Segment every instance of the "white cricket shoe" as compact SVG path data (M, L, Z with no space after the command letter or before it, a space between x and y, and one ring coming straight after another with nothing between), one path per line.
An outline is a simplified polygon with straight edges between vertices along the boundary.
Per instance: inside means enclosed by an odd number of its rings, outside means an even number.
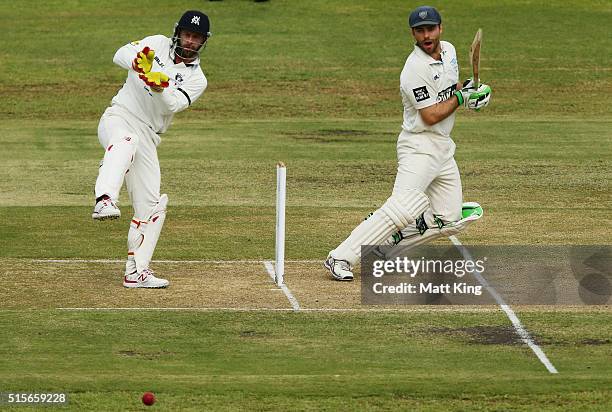
M139 273L136 272L125 276L124 275L123 286L127 288L165 288L169 285L169 281L167 280L155 277L155 275L153 271L149 269L146 269Z
M121 212L113 201L109 198L104 198L97 202L95 206L91 217L95 220L99 220L116 219L121 216Z
M324 267L329 270L332 276L335 280L342 281L352 281L354 277L353 275L351 266L348 261L339 259L335 259L331 256L329 256L324 263Z

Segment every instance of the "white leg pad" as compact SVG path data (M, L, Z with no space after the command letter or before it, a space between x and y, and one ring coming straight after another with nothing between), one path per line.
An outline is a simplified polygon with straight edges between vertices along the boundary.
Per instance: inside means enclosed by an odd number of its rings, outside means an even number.
M420 245L425 244L439 237L449 237L457 234L463 231L471 224L482 217L482 208L479 214L473 214L455 222L448 222L441 228L436 227L427 229L422 235L415 227L406 228L402 232L403 239L385 255L387 259L393 259L398 256L405 256L408 251L413 248ZM480 208L477 203L471 202L463 205L471 205L476 204Z
M162 194L157 204L153 209L147 220L142 222L132 221L128 237L128 259L133 255L138 273L145 269L148 269L158 240L165 220L168 201L168 195Z
M128 255L126 263L125 275L131 275L137 272L136 264L135 259L135 251L140 247L143 242L144 238L144 234L147 222L134 219L132 219L129 230L127 243L128 249Z
M334 258L348 261L351 265L355 265L358 261L361 255L361 245L378 245L389 237L395 232L403 229L407 226L415 222L416 218L422 214L429 206L429 200L425 194L417 190L412 189L407 191L401 195L393 195L389 197L385 204L366 220L356 227L345 241L329 254Z

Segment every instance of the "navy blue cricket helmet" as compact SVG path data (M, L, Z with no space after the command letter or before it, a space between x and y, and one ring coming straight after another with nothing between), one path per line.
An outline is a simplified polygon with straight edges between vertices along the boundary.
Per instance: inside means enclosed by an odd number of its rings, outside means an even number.
M193 58L193 56L186 56L183 54L184 50L180 44L180 34L182 30L187 30L196 33L201 33L204 37L204 41L200 47L194 52L197 52L196 57L198 57L200 51L205 47L208 40L212 35L210 31L210 21L207 15L197 10L187 10L175 25L172 40L172 45L171 52L182 58L188 57L189 58Z

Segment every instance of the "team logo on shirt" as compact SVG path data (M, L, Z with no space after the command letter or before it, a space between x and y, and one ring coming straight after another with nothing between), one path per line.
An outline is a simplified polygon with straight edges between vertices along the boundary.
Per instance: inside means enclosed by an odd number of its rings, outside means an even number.
M429 99L430 97L428 92L426 86L424 86L417 88L413 89L413 93L415 97L417 102L420 102Z
M179 73L177 73L175 77L175 78L177 82L178 83L182 83L183 81L183 76Z

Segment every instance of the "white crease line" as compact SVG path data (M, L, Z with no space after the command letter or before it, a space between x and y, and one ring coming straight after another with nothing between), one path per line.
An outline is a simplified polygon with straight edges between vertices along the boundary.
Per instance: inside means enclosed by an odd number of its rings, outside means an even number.
M69 311L218 311L241 312L291 312L296 311L292 308L249 308L227 307L60 307L56 310ZM468 313L489 312L496 311L497 307L492 309L478 308L467 309L447 308L428 308L373 308L369 309L363 308L300 308L299 312L337 312L341 313L356 312L367 312L371 313L382 312L414 312L421 313L450 312L457 313L458 311Z
M140 311L222 311L245 312L272 311L293 311L293 309L287 308L243 308L221 307L60 307L56 310L65 311Z
M160 263L179 264L183 263L188 264L265 264L266 260L153 260L152 263ZM41 263L64 263L68 264L75 263L125 263L125 260L117 259L31 259L30 262ZM319 260L286 260L285 263L319 263Z
M508 317L512 323L517 333L525 344L535 353L538 358L544 365L551 374L558 374L557 370L540 347L535 343L528 331L523 325L515 313L509 305L507 305L503 299L492 286L491 287L479 271L475 271L473 274L480 284L488 291ZM448 237L461 253L466 260L473 262L473 258L470 253L467 247L463 246L457 237L453 236Z
M284 293L291 304L294 312L300 311L300 307L298 302L286 285L283 283L279 286ZM273 282L276 283L275 276L275 272L273 264L269 261L263 261L264 265Z

